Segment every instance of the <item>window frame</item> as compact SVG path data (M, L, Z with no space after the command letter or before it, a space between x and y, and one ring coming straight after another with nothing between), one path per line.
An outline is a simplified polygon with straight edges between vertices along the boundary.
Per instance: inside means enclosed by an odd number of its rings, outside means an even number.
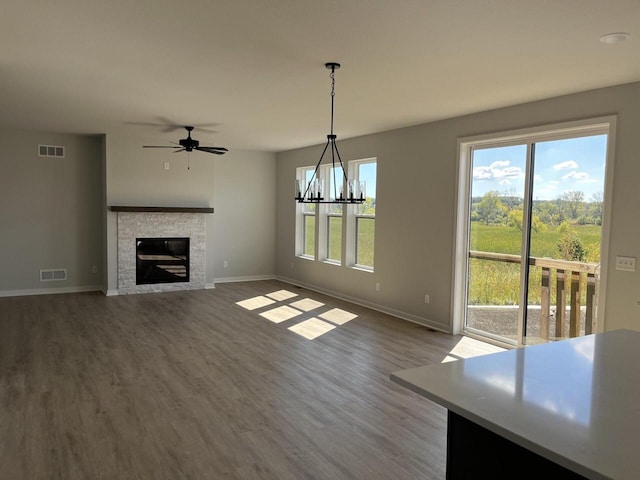
M359 204L347 205L350 211L347 215L347 231L348 239L347 258L346 264L352 268L370 272L374 272L375 266L375 224L376 214L364 214L358 212ZM358 256L357 251L358 241L358 219L374 219L374 238L373 265L357 264ZM377 182L377 158L369 158L365 159L355 160L349 162L349 177L356 182L360 181L360 175L359 166L367 164L375 164L376 168L376 184Z
M330 209L333 204L311 204L316 207L312 213L305 207L310 204L296 203L296 222L295 255L299 258L318 261L331 265L339 266L374 273L374 265L357 264L357 225L360 218L375 220L376 214L364 214L358 213L359 204L342 204L340 212ZM330 238L331 230L329 225L333 217L341 217L341 250L340 259L329 258L330 252ZM331 190L334 164L330 163L320 164L318 174L326 198L330 198L333 192ZM344 166L347 170L348 178L359 181L359 167L364 164L376 164L376 184L377 182L377 158L373 157L345 162ZM315 223L314 240L315 250L313 255L305 253L307 217L315 216ZM296 168L296 179L306 186L309 180L308 175L314 173L316 166L304 166ZM375 259L375 241L373 254ZM374 239L375 237L375 223L374 225Z
M473 149L512 145L525 142L536 142L565 139L604 133L608 134L604 186L604 205L600 251L600 268L602 273L599 278L596 320L597 333L600 333L604 327L604 315L606 298L609 249L609 241L613 184L613 176L617 115L611 115L574 121L542 125L534 127L496 132L467 137L459 137L457 143L457 172L456 217L454 225L453 286L452 308L453 312L452 333L457 334L474 335L465 331L464 326L465 309L463 302L467 295L466 273L467 269L467 248L469 240L469 231L468 222L471 188L470 179ZM482 337L486 341L492 341L487 337Z
M317 259L318 246L317 219L318 204L306 204L296 202L296 226L295 253L296 257L311 260ZM307 238L306 233L307 217L314 217L315 221L314 236L313 242L314 244L314 251L312 255L305 252ZM308 184L308 172L313 173L316 167L311 166L305 166L296 169L296 180L301 182L302 186ZM306 205L314 205L313 211L308 211Z

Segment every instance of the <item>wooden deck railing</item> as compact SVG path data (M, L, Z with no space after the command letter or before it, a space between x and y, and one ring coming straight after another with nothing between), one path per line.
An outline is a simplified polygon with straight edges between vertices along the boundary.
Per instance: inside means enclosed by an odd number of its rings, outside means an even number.
M567 298L569 298L569 337L575 337L580 336L580 318L581 302L583 285L586 285L585 325L584 330L585 335L593 333L595 329L595 303L596 289L599 271L599 264L545 258L529 257L529 265L541 268L541 302L540 333L543 338L549 338L550 332L551 283L552 271L556 270L556 316L554 336L559 339L565 336ZM469 251L470 258L510 263L521 263L521 257L517 255L475 251Z

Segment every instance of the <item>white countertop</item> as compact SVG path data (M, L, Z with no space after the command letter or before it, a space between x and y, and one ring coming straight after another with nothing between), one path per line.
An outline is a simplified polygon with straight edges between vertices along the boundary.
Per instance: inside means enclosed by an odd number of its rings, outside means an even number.
M640 331L618 330L611 332L516 349L453 362L409 369L391 373L391 380L504 437L587 478L595 479L640 480Z

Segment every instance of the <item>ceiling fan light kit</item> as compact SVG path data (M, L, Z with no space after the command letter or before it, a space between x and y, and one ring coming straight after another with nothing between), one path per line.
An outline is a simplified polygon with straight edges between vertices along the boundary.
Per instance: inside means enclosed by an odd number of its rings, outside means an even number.
M335 86L335 70L340 69L340 64L335 62L330 62L325 64L326 68L331 70L331 117L330 134L327 135L327 141L320 157L318 161L313 174L306 186L300 180L296 180L295 185L295 199L298 203L357 204L365 203L366 195L366 186L364 182L349 180L343 163L340 156L336 143L337 135L334 134L334 108ZM319 169L323 159L328 149L331 153L331 161L333 176L333 184L334 188L333 197L326 199L323 191L324 183L319 176ZM336 164L342 168L343 180L342 189L338 190L338 185L336 175Z

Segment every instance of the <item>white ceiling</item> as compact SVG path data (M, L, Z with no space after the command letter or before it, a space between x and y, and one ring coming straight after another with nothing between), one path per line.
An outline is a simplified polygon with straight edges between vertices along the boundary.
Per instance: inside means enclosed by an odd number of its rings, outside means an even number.
M340 139L569 93L640 80L640 0L110 0L3 0L0 12L0 126L72 133L99 133L121 131L175 142L184 132L167 133L163 125L180 124L207 125L218 133L193 134L204 143L236 148L278 151L324 142L329 129L330 83L324 62L337 61L343 66L336 74L336 133ZM607 45L598 40L603 34L621 31L631 32L632 38L623 44Z

